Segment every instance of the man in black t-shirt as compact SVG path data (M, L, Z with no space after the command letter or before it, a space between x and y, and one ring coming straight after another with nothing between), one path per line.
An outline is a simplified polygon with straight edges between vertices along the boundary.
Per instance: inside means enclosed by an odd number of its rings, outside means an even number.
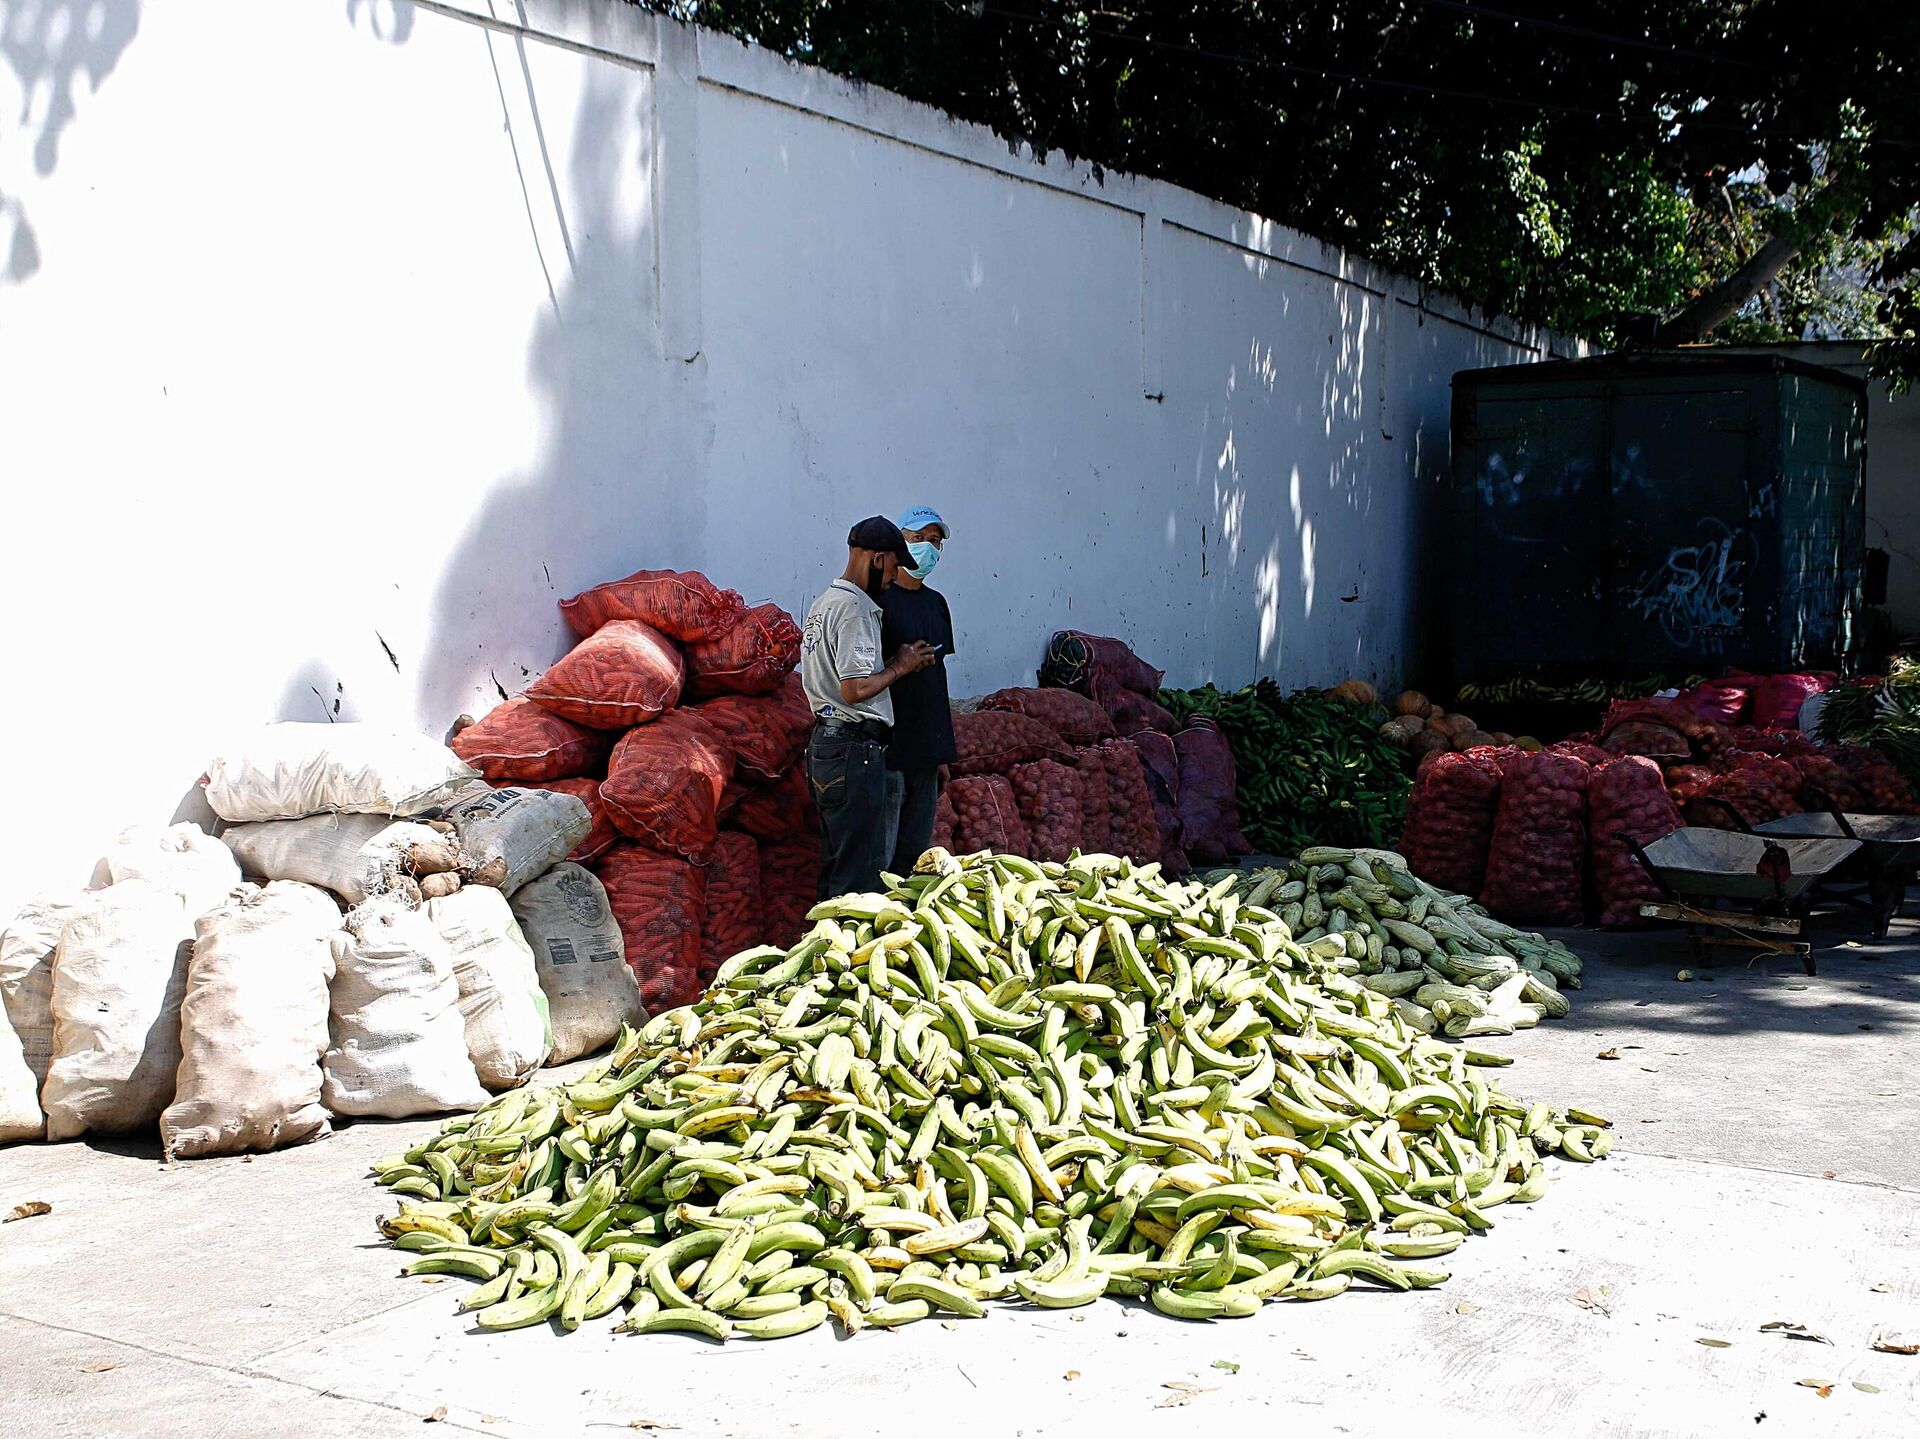
M944 660L955 650L952 621L945 597L925 584L950 536L950 527L934 509L919 506L903 515L898 523L915 563L899 568L893 585L881 593L883 648L887 654L916 641L936 646L934 662L893 684L894 727L887 753L889 797L893 802L892 873L907 874L930 843L942 767L953 763L956 753Z

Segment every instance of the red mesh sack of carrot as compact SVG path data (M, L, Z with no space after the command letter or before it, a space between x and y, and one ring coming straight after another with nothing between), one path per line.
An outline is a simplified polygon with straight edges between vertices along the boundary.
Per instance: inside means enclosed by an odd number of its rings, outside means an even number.
M644 1007L649 1014L689 1004L699 997L713 971L704 964L701 923L706 901L706 875L701 868L628 842L616 845L591 866L606 890L609 907L623 935L627 962L634 972Z
M1481 902L1497 917L1512 923L1577 925L1583 919L1586 841L1586 792L1591 768L1577 757L1543 751L1512 756L1502 767L1501 796L1490 843Z
M601 773L616 736L607 732L578 725L520 696L500 704L481 719L454 735L448 746L489 780L538 781Z
M773 780L792 769L806 748L814 720L797 676L788 674L774 690L764 695L727 695L693 705L692 710L719 730L733 747L739 772L747 779Z
M1681 827L1683 822L1658 765L1646 757L1625 755L1592 772L1588 786L1589 830L1593 875L1600 904L1600 923L1608 928L1633 928L1645 923L1638 913L1641 905L1662 899L1659 889L1629 848L1627 840L1644 847Z
M680 653L666 637L639 620L614 620L581 641L526 690L526 697L547 711L584 726L606 730L627 729L648 723L678 703L686 676Z
M758 844L748 835L723 831L717 838L706 873L706 893L702 924L702 949L706 973L709 977L726 959L763 941L764 919Z
M767 784L748 787L729 817L731 826L762 841L776 841L818 833L818 817L813 805L810 786L803 767L795 766L780 778Z
M765 694L777 688L798 663L802 632L790 615L776 605L765 604L746 611L739 622L718 638L687 646L688 687L694 695L704 697L726 694Z
M733 771L733 752L720 732L690 710L676 710L653 723L630 731L615 747L600 795L612 822L623 833L649 846L701 864L708 860L716 836L720 801Z
M1005 688L982 698L979 708L984 711L1020 713L1044 723L1071 746L1084 746L1115 735L1114 723L1106 711L1091 699L1071 690L1055 688Z
M759 860L764 942L784 946L796 944L808 928L807 914L817 901L821 866L820 840L807 836L759 844Z
M1413 873L1438 888L1465 895L1478 895L1484 882L1488 853L1500 797L1502 768L1500 752L1477 746L1469 751L1437 754L1430 767L1424 767L1409 799L1401 849Z
M1028 832L1032 858L1044 861L1063 861L1083 843L1079 779L1074 769L1057 761L1043 760L1017 766L1007 775L1022 821Z
M1004 774L1018 764L1041 759L1071 760L1071 751L1056 731L1041 721L1019 713L1004 711L982 711L969 714L953 715L957 759L951 769L955 775Z
M737 623L745 611L744 599L735 591L720 589L700 573L642 569L627 578L598 585L571 599L559 602L563 618L575 634L586 637L613 620L639 620L684 645L720 638Z

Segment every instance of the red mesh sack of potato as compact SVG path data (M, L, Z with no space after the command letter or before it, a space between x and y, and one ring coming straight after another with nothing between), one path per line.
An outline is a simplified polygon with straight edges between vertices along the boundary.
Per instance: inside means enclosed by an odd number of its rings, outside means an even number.
M1015 765L1041 759L1071 759L1071 751L1058 734L1043 722L1018 713L999 711L983 711L953 716L957 759L951 769L955 775L1004 774Z
M1675 707L1689 712L1701 722L1729 726L1738 723L1746 713L1750 696L1750 686L1731 677L1725 679L1708 681L1682 692L1670 703Z
M533 781L504 780L492 782L494 788L518 787L525 788L541 788L572 795L586 803L592 821L592 827L587 835L566 857L571 862L588 865L625 838L613 825L599 794L600 780L587 777L570 777L555 780Z
M1108 852L1142 862L1167 861L1149 775L1138 748L1129 740L1115 739L1095 747L1103 773L1108 807Z
M1478 895L1484 883L1489 846L1499 805L1503 756L1510 752L1478 747L1466 751L1436 754L1430 767L1425 765L1409 799L1401 849L1413 873L1438 888L1466 895Z
M1088 853L1114 853L1110 809L1109 788L1103 751L1094 747L1083 747L1075 751L1074 759L1079 782L1082 817L1081 849Z
M776 841L818 833L818 816L813 806L810 787L803 767L797 765L780 778L765 785L748 787L728 819L732 826L762 841Z
M1718 774L1706 787L1690 791L1680 802L1688 823L1709 827L1730 828L1735 822L1723 806L1731 806L1746 824L1755 825L1801 811L1799 793L1803 782L1799 771L1790 762L1766 755L1728 754L1717 761Z
M1517 754L1502 765L1501 791L1480 900L1495 916L1512 923L1577 924L1583 919L1586 837L1586 792L1591 767L1573 756L1542 751L1535 754Z
M662 635L641 621L615 619L579 643L527 689L526 697L551 713L595 729L620 730L646 724L678 703L686 677L679 650Z
M702 864L708 859L716 836L720 803L733 769L733 754L722 734L690 710L677 710L648 725L632 730L616 745L599 795L613 824L625 834L651 847Z
M591 867L605 888L610 909L623 935L627 962L633 971L648 1015L690 1003L699 997L713 971L704 964L700 926L705 907L706 872L695 866L626 841L614 846Z
M734 750L738 771L748 779L773 780L792 769L806 748L813 724L813 716L797 676L787 675L778 687L766 695L731 695L704 701L690 708L721 732Z
M1182 832L1182 844L1189 858L1197 863L1218 864L1250 852L1252 847L1243 834L1237 801L1234 759L1229 741L1213 720L1197 716L1172 737L1179 764L1179 785L1176 801Z
M1591 766L1605 765L1615 757L1613 753L1602 747L1583 741L1568 739L1546 746L1549 752L1566 755L1579 759Z
M1067 689L1051 688L1006 688L983 697L978 708L982 710L1020 713L1044 723L1071 746L1084 746L1115 735L1115 727L1112 719L1102 707L1086 696Z
M1116 688L1102 688L1103 701L1118 733L1130 735L1144 730L1171 733L1180 726L1176 716L1151 698L1131 690Z
M951 853L959 851L956 835L957 822L950 793L944 787L936 800L930 846L944 849Z
M1829 747L1830 756L1854 780L1864 813L1913 813L1915 808L1913 796L1907 780L1880 749L1868 746L1839 745Z
M764 920L759 852L756 842L748 835L728 831L718 835L706 873L706 891L701 934L705 972L709 977L724 960L763 941Z
M1178 752L1170 735L1151 729L1136 732L1125 741L1139 755L1147 784L1158 847L1147 852L1148 859L1159 859L1168 874L1181 874L1187 871L1184 830L1179 807L1180 766Z
M745 611L739 622L718 638L687 646L688 689L697 696L766 694L777 689L798 663L803 632L788 613L770 602Z
M1639 906L1662 899L1659 889L1627 846L1628 839L1643 847L1683 826L1683 822L1658 765L1645 757L1625 755L1592 772L1588 786L1589 830L1593 876L1600 905L1600 924L1610 928L1640 927Z
M1007 776L1031 845L1030 857L1041 861L1063 861L1083 844L1080 787L1075 769L1056 761L1044 760L1017 766Z
M958 852L971 853L983 850L1029 856L1031 841L1009 782L1001 775L974 775L953 780L943 792L952 802Z
M560 601L562 617L575 634L585 637L614 620L638 620L685 645L719 638L732 628L745 611L744 599L735 591L720 589L698 572L642 570L624 579L600 584L569 600Z
M607 732L578 725L520 696L500 704L474 724L454 735L448 746L489 780L539 781L601 773L615 737Z
M808 836L759 844L759 870L763 916L762 942L789 947L798 942L809 926L805 916L817 902L821 871L820 841L816 837Z

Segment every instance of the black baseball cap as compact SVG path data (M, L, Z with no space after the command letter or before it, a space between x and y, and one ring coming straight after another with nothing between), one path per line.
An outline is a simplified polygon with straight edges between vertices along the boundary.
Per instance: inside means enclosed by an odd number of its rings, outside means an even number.
M879 553L892 552L903 566L911 566L915 563L900 529L890 520L882 516L873 516L857 522L848 533L848 547L863 549Z

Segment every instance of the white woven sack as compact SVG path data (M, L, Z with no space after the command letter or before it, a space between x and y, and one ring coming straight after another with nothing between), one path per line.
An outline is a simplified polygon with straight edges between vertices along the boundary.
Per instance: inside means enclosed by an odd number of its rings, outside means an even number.
M38 1083L25 1061L19 1041L6 1017L4 1010L0 1010L0 1144L40 1137L44 1129L44 1119L38 1103Z
M99 887L129 879L144 879L180 894L190 915L196 917L225 903L242 878L239 867L227 846L219 839L205 833L197 824L185 823L169 826L135 826L124 829L96 866L95 883Z
M68 920L55 958L53 991L54 1051L42 1092L48 1139L58 1141L89 1133L119 1133L151 1127L171 1100L181 1056L179 1016L194 922L179 894L144 880L130 879L97 893L94 903Z
M548 1001L553 1040L550 1062L559 1063L602 1049L616 1037L622 1023L640 1024L644 1014L635 977L626 963L623 938L599 879L577 863L560 863L543 876L525 885L511 898L512 911L532 952L539 981Z
M410 908L401 897L389 895L372 898L347 916L344 929L332 939L335 972L331 986L330 1044L324 1062L323 1103L336 1115L399 1117L478 1108L487 1098L468 1055L451 950L423 909Z
M353 905L387 889L400 873L405 849L414 842L438 842L444 836L424 824L368 814L325 814L303 819L237 824L225 829L224 840L247 873L271 880L293 880L331 890Z
M586 804L576 796L545 789L508 787L471 791L446 805L441 813L456 826L465 858L480 870L496 859L505 862L506 876L499 887L508 896L561 861L589 834L593 822Z
M370 724L287 723L267 725L219 753L208 767L205 783L207 801L219 817L233 823L295 818L329 812L372 813L404 817L429 809L478 777L478 772L435 740Z
M169 1158L265 1151L327 1135L331 1127L320 1101L323 1056L329 1044L329 985L334 965L332 941L343 920L336 900L322 889L296 882L274 882L261 889L250 886L229 904L199 917L181 1012L181 1057L174 1100L159 1118L164 1151Z
M52 994L54 957L67 920L91 903L91 895L76 893L70 896L43 897L26 903L0 935L0 1000L38 1087L45 1079L53 1048Z
M533 956L517 925L506 897L498 890L482 886L471 886L426 903L426 912L452 951L468 1054L483 1085L495 1091L521 1086L546 1060L550 1050L548 1006L537 977Z

